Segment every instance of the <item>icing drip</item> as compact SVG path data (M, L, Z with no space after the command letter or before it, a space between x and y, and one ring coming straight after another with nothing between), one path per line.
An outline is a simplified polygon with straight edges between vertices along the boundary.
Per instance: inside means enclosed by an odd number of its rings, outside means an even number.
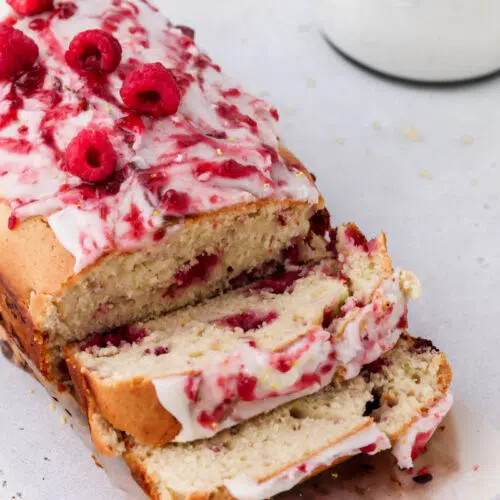
M396 458L400 468L409 469L413 468L413 462L424 450L425 446L450 410L453 404L453 395L449 393L429 410L427 416L417 418L415 422L397 440L392 449L392 453Z
M182 430L174 440L178 442L187 442L212 436L221 430L235 425L256 415L270 410L287 402L315 392L330 382L336 367L330 333L321 329L317 329L302 337L286 350L275 353L257 348L254 342L242 344L231 354L212 366L199 373L154 379L153 382L159 399L163 406L182 423Z

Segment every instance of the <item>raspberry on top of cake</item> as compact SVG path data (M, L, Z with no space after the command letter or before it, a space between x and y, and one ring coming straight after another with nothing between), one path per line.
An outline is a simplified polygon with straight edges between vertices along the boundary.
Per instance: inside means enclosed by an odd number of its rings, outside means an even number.
M139 0L61 2L46 0L8 0L16 13L0 24L0 197L12 210L8 228L15 230L20 222L31 216L44 216L60 242L75 258L75 272L79 272L106 253L143 248L162 240L177 219L263 199L290 199L315 203L320 197L311 180L302 171L286 165L279 155L278 114L274 107L244 91L221 72L221 68L195 46L193 30L167 22L147 1Z

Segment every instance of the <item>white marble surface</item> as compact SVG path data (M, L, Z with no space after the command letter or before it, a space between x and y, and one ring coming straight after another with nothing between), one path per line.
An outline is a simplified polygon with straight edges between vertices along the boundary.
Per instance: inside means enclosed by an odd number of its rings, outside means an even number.
M420 274L426 295L411 311L410 323L413 334L430 337L448 353L455 371L455 396L500 426L495 418L499 411L500 347L498 321L500 286L500 105L500 78L465 86L440 88L418 87L381 79L353 66L330 49L318 30L313 11L314 2L307 0L182 0L160 2L173 20L196 27L198 40L229 73L277 105L281 112L283 136L289 146L315 174L336 223L354 219L366 233L373 235L381 229L387 230L392 260ZM71 499L116 500L124 497L109 485L104 473L94 465L90 453L72 433L69 423L62 425L60 410L50 410L51 400L33 380L0 358L0 424L0 498L9 499L18 492L27 500Z

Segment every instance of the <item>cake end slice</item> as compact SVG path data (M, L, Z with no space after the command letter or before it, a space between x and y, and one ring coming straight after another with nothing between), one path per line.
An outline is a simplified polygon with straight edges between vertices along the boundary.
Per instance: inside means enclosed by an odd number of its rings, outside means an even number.
M451 379L451 369L444 356L428 342L404 335L396 347L377 362L365 368L359 376L347 382L334 383L318 393L293 402L246 422L235 428L223 431L213 438L186 444L169 444L162 447L142 446L126 436L124 457L136 479L152 499L217 499L260 500L291 488L310 477L359 453L374 454L393 445L396 456L401 442L409 436L415 438L410 443L411 457L398 457L400 467L411 467L413 461L423 449L451 405L449 390ZM412 430L420 424L426 427L426 435L418 437Z

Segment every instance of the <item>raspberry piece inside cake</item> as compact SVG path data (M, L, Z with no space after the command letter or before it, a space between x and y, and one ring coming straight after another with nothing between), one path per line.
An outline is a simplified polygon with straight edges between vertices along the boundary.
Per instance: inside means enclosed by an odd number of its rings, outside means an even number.
M175 275L175 285L173 285L173 290L169 290L169 293L176 290L188 287L194 283L206 280L212 270L217 264L219 261L218 255L214 254L208 254L204 253L196 257L195 263L189 265L184 269L179 270Z
M252 311L246 311L239 314L227 316L216 321L221 325L226 325L232 328L239 328L246 332L261 328L264 324L268 324L276 320L278 316L276 312L263 313L259 313Z
M83 351L94 348L105 348L109 346L119 347L125 344L133 344L138 343L148 335L147 329L130 326L128 327L120 327L104 334L94 334L80 346L80 350Z

